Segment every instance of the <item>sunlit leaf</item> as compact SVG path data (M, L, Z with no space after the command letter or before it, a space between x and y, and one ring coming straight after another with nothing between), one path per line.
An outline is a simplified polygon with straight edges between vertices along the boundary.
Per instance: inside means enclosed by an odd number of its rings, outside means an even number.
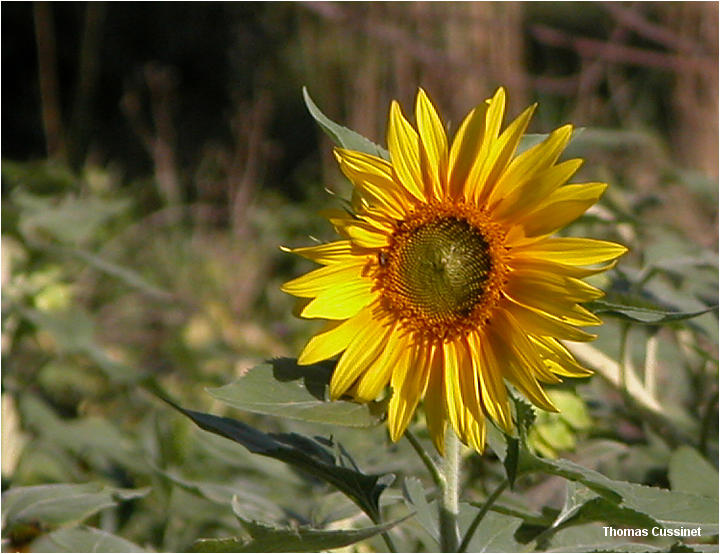
M322 423L353 427L366 427L379 424L384 414L384 405L380 403L357 403L340 400L333 402L329 401L328 386L333 367L332 363L323 363L306 366L299 366L294 359L280 358L260 365L250 370L233 383L219 388L208 389L208 393L215 398L235 408L263 414L279 416L316 423Z
M303 94L304 100L309 112L322 129L331 139L336 145L340 147L365 153L380 157L385 159L389 159L389 152L356 132L349 129L334 122L325 115L321 111L311 98L306 87L303 87Z

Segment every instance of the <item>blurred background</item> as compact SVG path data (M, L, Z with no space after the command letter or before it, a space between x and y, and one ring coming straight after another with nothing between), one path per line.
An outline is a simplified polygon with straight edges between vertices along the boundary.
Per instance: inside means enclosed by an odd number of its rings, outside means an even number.
M64 3L2 4L2 325L2 487L95 481L122 488L152 487L150 494L92 516L90 523L152 549L183 550L198 536L230 534L234 524L226 504L231 492L189 487L188 478L238 484L264 498L284 495L269 485L281 470L199 434L136 386L142 374L150 371L189 408L222 411L202 390L228 382L269 356L295 356L316 327L290 317L292 300L277 287L311 266L277 249L332 238L331 228L316 214L350 191L332 160L331 146L302 104L302 85L329 117L383 145L389 102L396 98L410 114L418 85L424 87L453 131L463 116L502 85L508 89L510 118L532 102L540 102L530 132L545 133L568 121L583 129L567 154L587 158L578 180L601 180L611 184L605 199L569 232L621 241L632 249L605 287L620 293L632 290L654 306L689 311L717 303L718 5L714 2L522 2ZM664 329L606 324L597 345L612 358L621 354L643 371L652 370L652 389L666 405L676 407L692 443L717 463L717 317L708 313L687 325ZM621 394L599 378L578 386L583 423L565 422L562 433L536 437L548 455L567 452L615 477L655 484L667 483L667 455L678 443L662 443L662 432L626 408ZM5 540L20 548L52 528L5 529ZM320 485L282 473L288 487L307 492ZM472 478L492 473L492 460L474 461ZM264 429L283 428L280 422L244 415ZM639 338L628 351L618 346L630 332ZM356 441L386 440L382 428L371 438ZM538 484L537 498L553 494Z

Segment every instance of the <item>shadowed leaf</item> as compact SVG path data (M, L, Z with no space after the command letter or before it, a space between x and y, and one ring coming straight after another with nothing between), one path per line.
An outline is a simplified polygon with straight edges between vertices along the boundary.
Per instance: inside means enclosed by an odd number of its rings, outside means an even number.
M345 494L375 521L379 516L379 497L387 485L382 481L385 476L378 474L365 474L338 465L335 455L325 446L331 441L317 439L294 433L266 434L236 420L184 409L159 394L163 400L188 417L201 428L239 443L253 453L280 460L332 485Z

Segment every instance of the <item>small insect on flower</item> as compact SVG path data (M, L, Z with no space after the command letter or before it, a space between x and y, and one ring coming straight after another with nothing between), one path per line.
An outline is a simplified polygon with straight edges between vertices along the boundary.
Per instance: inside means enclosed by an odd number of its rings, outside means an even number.
M600 198L607 185L603 183L566 184L583 162L578 158L557 162L572 134L570 124L551 132L542 142L515 156L535 107L531 106L501 131L506 95L501 87L490 100L469 112L450 145L437 112L423 90L418 93L415 108L416 129L404 117L397 102L392 102L387 135L390 160L341 148L334 150L341 169L354 185L353 214L338 212L329 217L343 240L292 250L324 266L284 284L283 291L306 300L301 317L326 320L326 326L308 342L297 362L310 364L340 355L329 386L332 399L347 395L360 402L376 400L389 384L388 426L392 441L402 436L421 399L434 445L442 454L447 421L463 442L482 452L485 441L485 417L490 417L505 431L513 427L506 383L510 383L538 407L556 412L540 383L559 383L562 377L583 377L592 373L578 364L560 340L587 341L595 337L580 328L602 322L580 304L602 297L603 292L581 280L608 268L627 248L608 241L580 238L555 238L552 234L581 215Z

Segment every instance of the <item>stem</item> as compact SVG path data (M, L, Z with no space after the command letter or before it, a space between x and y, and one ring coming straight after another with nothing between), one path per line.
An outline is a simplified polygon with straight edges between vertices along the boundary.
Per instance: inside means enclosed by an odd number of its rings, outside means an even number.
M436 486L441 488L443 485L443 478L437 466L411 431L407 430L405 432L405 436L428 470Z
M459 552L466 552L468 546L479 524L502 492L506 489L509 484L508 480L504 479L502 483L493 491L477 514L468 528L459 548Z
M446 435L445 454L441 470L443 475L441 503L439 509L439 515L441 547L441 552L459 552L459 529L458 524L459 502L460 445L460 441L453 430L449 430Z
M382 531L381 535L387 547L389 552L395 553L398 551L397 550L390 536L387 531Z

